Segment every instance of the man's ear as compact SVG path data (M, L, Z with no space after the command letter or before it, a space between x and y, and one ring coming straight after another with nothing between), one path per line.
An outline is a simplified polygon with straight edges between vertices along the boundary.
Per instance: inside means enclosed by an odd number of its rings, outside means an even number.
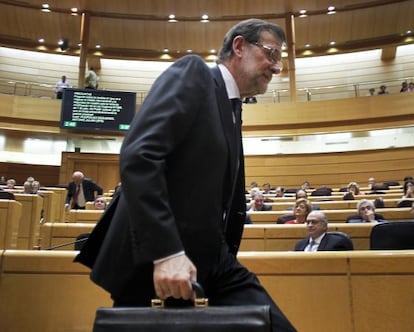
M243 51L246 46L247 43L245 39L240 34L233 39L233 43L232 45L233 49L233 53L238 57L241 57Z

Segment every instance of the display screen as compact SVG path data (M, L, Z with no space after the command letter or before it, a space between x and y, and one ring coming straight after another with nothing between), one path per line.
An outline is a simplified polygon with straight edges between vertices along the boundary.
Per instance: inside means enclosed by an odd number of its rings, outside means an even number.
M61 112L60 128L70 129L91 130L98 130L114 132L127 131L135 114L136 104L136 93L132 92L125 92L104 90L82 89L65 89L63 93Z

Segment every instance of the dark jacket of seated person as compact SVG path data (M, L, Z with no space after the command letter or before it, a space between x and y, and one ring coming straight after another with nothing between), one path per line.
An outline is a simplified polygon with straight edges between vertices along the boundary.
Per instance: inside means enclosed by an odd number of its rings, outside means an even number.
M308 252L321 251L335 251L352 250L354 249L352 241L345 233L337 232L328 232L328 221L326 215L321 211L311 211L308 216L305 223L308 231L309 236L296 243L295 247L295 251L304 251Z

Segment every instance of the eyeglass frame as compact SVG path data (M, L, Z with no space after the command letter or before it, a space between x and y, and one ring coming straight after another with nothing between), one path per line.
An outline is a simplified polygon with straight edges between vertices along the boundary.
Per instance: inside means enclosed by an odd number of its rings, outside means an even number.
M305 220L305 222L304 223L308 225L310 224L315 225L316 225L322 222L323 221L315 219L311 219L309 220Z
M273 48L267 45L257 42L250 43L260 48L265 51L266 54L271 61L273 63L277 65L282 69L283 66L282 61L282 54L280 50L276 48ZM274 58L274 54L278 54L279 55L277 60Z

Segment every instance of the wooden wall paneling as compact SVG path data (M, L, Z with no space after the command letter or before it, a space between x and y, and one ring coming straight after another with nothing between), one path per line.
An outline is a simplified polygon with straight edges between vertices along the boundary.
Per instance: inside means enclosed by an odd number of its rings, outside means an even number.
M62 183L70 183L72 175L75 170L79 170L84 173L85 177L90 178L103 187L105 193L106 192L114 188L119 182L119 154L82 153L62 152L62 164L64 166L61 170L59 177L59 181Z
M260 185L267 181L273 185L281 185L287 188L299 188L304 181L308 181L316 188L321 186L336 187L343 187L353 180L362 186L366 184L369 177L373 176L378 183L393 180L402 182L404 177L412 173L411 165L414 161L414 147L381 150L353 151L338 153L325 153L282 155L252 156L245 156L246 183L247 187L253 181L257 181Z
M59 174L59 166L45 165L39 165L16 163L12 163L0 162L1 175L4 175L7 179L14 178L19 186L23 184L29 176L33 176L37 180L40 182L41 187L48 186L53 186L58 184Z

